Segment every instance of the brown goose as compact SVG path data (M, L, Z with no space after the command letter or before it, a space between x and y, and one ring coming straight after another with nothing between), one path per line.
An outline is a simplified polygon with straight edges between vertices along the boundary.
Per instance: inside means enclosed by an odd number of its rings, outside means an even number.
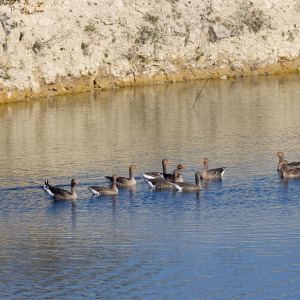
M162 162L163 171L162 173L158 172L149 172L143 173L143 177L146 179L158 179L162 178L162 175L160 174L167 174L167 169L166 165L171 162L169 159L163 159Z
M274 153L274 156L278 156L279 158L279 162L277 168L278 171L281 171L283 167L283 164L280 163L284 161L284 156L283 152L279 151ZM300 166L300 162L289 162L291 163L287 163L287 167L295 167Z
M161 178L157 179L148 179L144 178L146 182L152 189L161 190L173 189L173 187L172 182L176 182L177 179L181 171L182 170L176 169L175 169L173 173L173 178L174 180L172 181Z
M136 185L136 181L134 177L133 172L134 169L138 169L139 167L135 165L130 165L129 170L129 178L123 177L121 177L121 176L117 178L116 183L117 187L121 188L122 187L131 187ZM105 176L105 178L111 185L113 181L113 177L111 176Z
M118 177L115 173L112 177L113 179L112 185L111 187L105 186L88 186L88 189L95 195L101 196L102 195L117 195L118 193L118 189L116 183L116 181Z
M167 173L169 174L166 174L162 173L161 175L163 179L165 179L173 181L173 174ZM180 172L176 181L177 182L184 182L184 180L181 172ZM182 169L186 169L186 166L181 164L180 163L177 167L177 169L181 171Z
M203 157L202 162L204 164L203 169L201 176L202 178L209 179L221 179L224 174L226 167L222 167L209 170L208 169L208 159Z
M288 166L288 162L285 160L284 160L280 163L282 167L280 172L282 177L285 178L300 178L300 165L298 166L290 167Z
M176 189L177 191L184 192L200 191L201 190L201 186L200 181L201 171L200 173L199 171L195 173L195 184L188 183L182 182L171 183Z
M75 178L71 180L71 192L68 191L60 188L51 186L48 181L48 179L46 179L43 187L45 190L53 199L58 200L72 200L77 198L77 195L75 191L75 185L78 183Z

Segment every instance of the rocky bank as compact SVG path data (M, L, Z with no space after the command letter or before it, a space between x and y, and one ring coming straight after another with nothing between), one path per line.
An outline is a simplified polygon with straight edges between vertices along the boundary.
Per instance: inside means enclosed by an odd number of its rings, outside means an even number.
M42 1L30 0L0 0L0 103L61 94L121 87L160 82L170 82L197 79L270 74L285 72L300 72L300 0L288 0L284 1L272 0L255 0L251 1L237 0L114 0L46 0Z

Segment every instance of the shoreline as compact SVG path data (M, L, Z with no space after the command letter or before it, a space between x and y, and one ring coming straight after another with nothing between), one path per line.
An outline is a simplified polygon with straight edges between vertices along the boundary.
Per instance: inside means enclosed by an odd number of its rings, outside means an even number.
M225 68L215 68L204 70L183 68L177 73L168 73L161 71L151 76L131 76L123 78L116 78L112 76L91 75L81 76L81 78L61 76L57 77L55 82L51 84L40 83L40 91L35 92L31 89L20 90L4 87L0 90L0 104L28 101L46 97L50 97L62 95L69 95L79 93L94 91L102 91L117 88L140 86L152 84L182 82L194 80L216 79L220 79L236 78L254 76L262 76L297 73L300 73L300 57L294 60L288 60L284 59L276 64L256 65L245 64L243 67L236 68L232 66L228 66Z

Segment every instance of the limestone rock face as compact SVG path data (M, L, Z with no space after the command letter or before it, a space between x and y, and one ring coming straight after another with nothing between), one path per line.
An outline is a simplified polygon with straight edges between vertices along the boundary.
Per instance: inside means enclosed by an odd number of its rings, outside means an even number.
M111 88L156 82L166 82L228 76L245 76L255 74L269 74L281 72L296 72L300 70L300 0L279 1L275 0L236 1L206 0L201 1L177 0L106 0L102 1L92 0L49 0L45 1L27 0L0 0L0 102L12 101L51 95Z

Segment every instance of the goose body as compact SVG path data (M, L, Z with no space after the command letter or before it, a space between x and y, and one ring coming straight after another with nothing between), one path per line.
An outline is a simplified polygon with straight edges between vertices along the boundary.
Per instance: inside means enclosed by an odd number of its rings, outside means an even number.
M166 179L170 181L173 181L173 177L174 175L170 173L162 173L161 176L163 179ZM176 180L176 182L184 182L183 175L182 177L182 172L179 172L178 176ZM187 167L181 164L180 163L177 167L177 169L181 171L181 170L186 168Z
M285 160L284 160L280 163L282 167L280 171L282 177L285 178L300 178L300 165L298 166L291 167L287 166L289 165L287 161Z
M43 187L46 192L55 200L72 200L77 198L77 195L75 191L75 185L78 183L75 178L71 180L71 192L68 191L57 187L55 187L49 184L48 179L46 179Z
M117 195L118 193L118 189L116 183L116 181L118 177L115 173L112 177L113 178L112 185L111 187L105 186L88 186L88 188L93 194L98 196L107 195Z
M209 170L208 169L208 160L207 158L203 158L202 160L203 166L203 170L201 176L202 178L209 179L220 179L223 177L226 167L222 167Z
M121 176L116 179L116 183L117 187L121 188L122 187L131 187L136 185L136 181L134 177L133 172L134 169L138 169L139 167L135 165L131 165L129 168L129 178L123 177ZM105 176L105 178L111 185L113 182L113 176Z
M174 180L172 181L161 178L157 179L147 179L145 178L146 183L150 186L150 188L158 190L163 190L172 189L174 188L172 184L172 182L176 182L176 178L177 179L179 174L181 171L177 169L175 169L173 173L173 178Z
M201 171L200 173L199 171L195 173L195 184L194 184L183 182L170 183L176 188L177 191L184 192L200 191L201 190L201 186L200 181Z
M143 177L146 179L161 179L162 177L162 175L160 174L167 174L167 163L168 165L171 161L168 159L163 159L162 161L162 165L163 171L162 173L160 172L149 172L143 173Z
M284 160L284 156L283 152L279 151L274 153L274 156L278 156L279 157L279 161L277 166L277 170L280 171L282 170L283 166L283 164L281 164ZM292 162L288 163L287 161L286 166L287 168L288 166L288 168L300 166L300 162Z

